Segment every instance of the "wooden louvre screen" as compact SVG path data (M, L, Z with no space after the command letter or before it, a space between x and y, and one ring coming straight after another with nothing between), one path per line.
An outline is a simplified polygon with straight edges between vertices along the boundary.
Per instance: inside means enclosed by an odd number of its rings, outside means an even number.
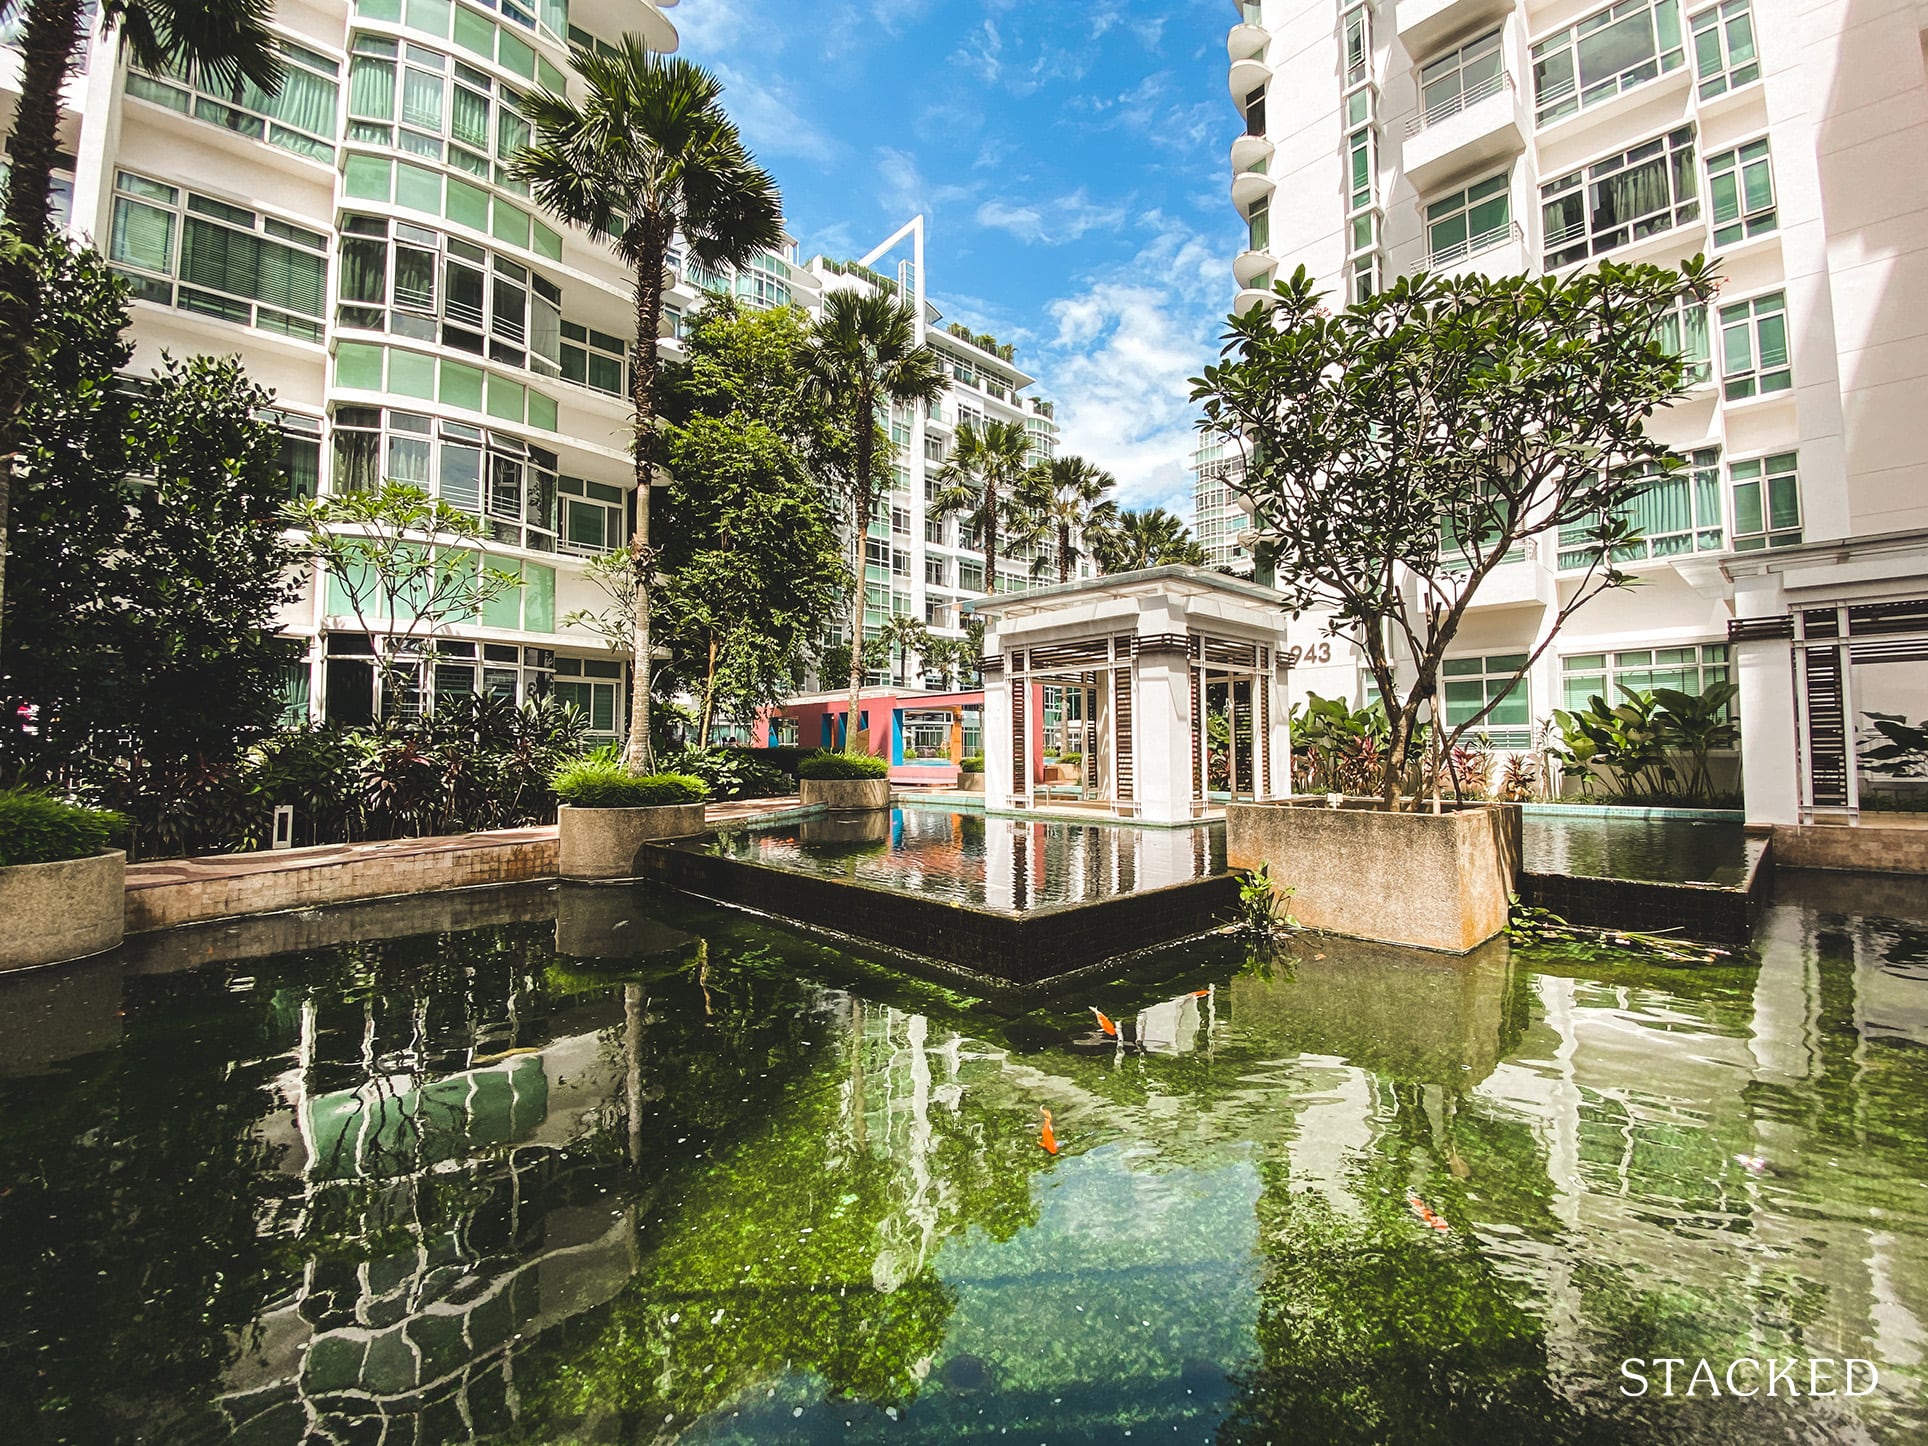
M1112 703L1116 783L1115 796L1120 803L1134 799L1135 768L1131 672L1129 668L1120 667L1113 671L1113 696Z
M1845 806L1847 802L1846 732L1844 719L1840 652L1834 647L1808 650L1806 686L1811 802L1818 806Z
M1271 690L1268 678L1262 673L1253 682L1257 705L1256 709L1257 725L1255 744L1259 765L1257 798L1272 798L1271 776L1270 699Z
M1190 671L1191 680L1189 731L1192 779L1192 798L1197 801L1205 797L1202 757L1202 741L1208 732L1203 712L1202 674L1195 668Z
M1030 790L1026 737L1028 721L1027 687L1023 679L1019 678L1011 681L1013 785L1012 794L1014 800L1022 800L1028 797Z

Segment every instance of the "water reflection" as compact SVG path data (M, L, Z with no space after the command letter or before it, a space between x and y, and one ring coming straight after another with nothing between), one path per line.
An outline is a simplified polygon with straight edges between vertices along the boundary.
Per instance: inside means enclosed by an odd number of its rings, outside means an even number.
M163 973L122 965L0 981L0 1239L0 1413L11 1440L578 1441L969 1438L1385 1441L1916 1441L1928 1427L1920 1367L1928 1339L1928 1224L1918 1187L1928 1136L1928 983L1913 971L1926 899L1896 896L1869 914L1827 882L1771 913L1760 968L1673 970L1492 951L1455 963L1362 946L1301 947L1261 976L1220 942L1166 960L1167 983L1113 980L1010 1020L739 914L664 906L639 915L627 891L571 890L543 918ZM1616 1393L1623 1357L1868 1356L1883 1386L1866 1400L1627 1400ZM1060 1155L1038 1147L1039 1109L1052 1111Z
M1223 823L1184 828L1089 825L962 812L932 806L902 805L887 811L841 814L724 832L715 839L688 845L775 868L821 875L1006 911L1108 898L1208 877L1225 869Z

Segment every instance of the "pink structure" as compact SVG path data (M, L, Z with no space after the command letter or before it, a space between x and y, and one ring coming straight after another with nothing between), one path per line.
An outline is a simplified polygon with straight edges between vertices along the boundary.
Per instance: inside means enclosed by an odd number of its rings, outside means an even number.
M859 695L859 734L865 751L889 759L891 782L903 786L956 787L962 758L981 751L982 690L936 693L892 687L865 688ZM844 747L848 692L804 694L759 714L751 732L754 746L796 746L808 749Z

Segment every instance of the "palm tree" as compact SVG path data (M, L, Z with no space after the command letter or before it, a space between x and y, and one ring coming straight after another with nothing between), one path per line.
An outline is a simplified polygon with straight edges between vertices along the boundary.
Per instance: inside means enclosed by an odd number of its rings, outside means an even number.
M738 266L780 245L783 235L779 192L771 176L755 163L719 102L722 86L709 72L685 60L652 54L639 34L626 34L612 54L577 46L571 60L587 92L580 108L565 96L543 91L523 103L534 137L515 159L513 169L549 212L609 242L633 272L635 355L630 377L637 524L626 551L638 579L632 633L633 670L631 720L623 764L630 773L649 774L655 766L649 728L651 683L650 589L656 560L649 533L665 259L678 230L692 258L709 267Z
M927 626L920 620L908 614L893 614L882 628L881 636L887 647L896 650L898 661L898 679L900 686L908 684L907 666L909 653L915 651L922 655L927 654L933 642L933 638Z
M233 88L244 77L273 94L281 83L281 66L269 21L272 11L270 0L105 0L100 7L103 30L119 30L123 47L135 64L153 70L192 61L216 88ZM0 18L21 11L21 93L10 139L12 162L5 216L20 238L35 247L47 237L51 172L56 156L62 87L75 72L81 53L87 8L82 0L0 0Z
M11 163L6 189L4 225L0 225L0 603L3 599L11 483L18 459L17 420L25 400L41 301L39 250L48 238L50 188L62 111L61 96L79 61L87 11L84 0L0 0L0 21L21 16L18 45L22 58L19 96L8 141ZM136 63L153 70L192 61L217 84L233 87L244 76L272 94L280 86L281 68L268 22L270 0L104 0L100 7L103 28L119 28L123 47Z
M1023 534L1029 527L1018 486L1029 466L1030 444L1023 422L991 420L977 427L967 423L958 429L952 452L934 479L936 487L929 500L929 511L934 520L961 513L966 530L981 535L985 559L985 591L995 593L1001 529L1007 527L1015 534Z
M1054 543L1059 583L1070 582L1078 559L1089 554L1097 539L1113 524L1118 514L1116 504L1105 495L1117 486L1113 475L1078 456L1066 456L1037 464L1026 475L1020 488L1020 505L1028 521L1025 540L1034 543L1049 539ZM1033 566L1033 576L1043 576L1049 560L1041 553Z
M1192 536L1183 520L1159 506L1151 509L1120 512L1113 524L1103 529L1092 541L1093 553L1102 573L1113 574L1167 565L1207 566L1210 558Z
M831 291L808 344L807 371L810 388L847 419L852 450L847 486L854 551L849 698L845 730L846 747L855 747L862 680L865 603L865 541L878 496L894 458L894 446L876 422L879 409L889 403L908 404L935 402L948 387L949 374L936 351L916 341L915 319L908 308L885 292Z

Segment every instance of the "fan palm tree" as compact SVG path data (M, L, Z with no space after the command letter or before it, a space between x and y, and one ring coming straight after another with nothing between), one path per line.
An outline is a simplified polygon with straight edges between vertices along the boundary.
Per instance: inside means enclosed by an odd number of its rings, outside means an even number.
M781 201L775 182L752 158L719 102L722 86L708 71L685 60L652 54L639 34L626 34L612 54L576 47L571 60L586 89L582 105L546 90L523 102L534 133L512 165L546 210L608 242L633 272L635 353L630 375L637 524L626 551L638 579L632 631L633 672L631 721L623 762L629 773L648 774L655 766L648 725L651 684L650 588L655 556L650 540L650 490L654 474L659 332L663 311L664 265L673 238L680 230L691 257L708 267L740 266L782 242Z
M1095 539L1114 523L1119 510L1106 495L1117 486L1113 475L1078 456L1065 456L1037 464L1026 475L1020 487L1020 507L1028 523L1025 540L1029 542L1050 541L1054 544L1059 583L1070 582L1078 559L1089 555ZM1033 566L1033 576L1043 576L1050 560L1041 553Z
M880 634L887 647L896 651L898 663L898 679L900 686L908 683L908 656L913 650L922 655L927 653L933 641L930 631L922 621L908 614L894 614L887 620Z
M24 403L41 300L38 250L47 241L52 170L56 159L62 90L78 64L88 11L83 0L0 0L0 23L19 17L20 93L8 139L11 163L7 181L4 225L0 225L0 598L3 602L10 489L18 455L17 420ZM153 70L192 61L220 85L233 86L243 76L271 93L280 87L281 69L268 21L270 0L103 0L100 9L103 28L119 30L123 47L136 63Z
M5 216L22 240L37 247L47 239L51 173L56 154L62 89L79 64L87 14L85 0L0 0L0 19L20 13L21 91L10 138L12 161ZM232 88L244 77L273 94L281 83L281 66L269 24L271 0L104 0L100 7L103 31L119 31L123 48L136 64L152 70L194 62L215 87Z
M1191 535L1183 520L1159 506L1151 509L1124 511L1092 540L1093 554L1102 573L1113 574L1167 565L1206 566L1210 560L1202 547Z
M961 514L966 530L981 535L985 559L985 592L995 594L1001 530L1022 536L1029 528L1018 487L1030 464L1030 443L1023 422L990 420L979 426L968 424L959 427L951 453L934 478L935 486L929 501L929 513L935 519Z
M808 386L847 421L852 451L846 490L854 550L849 701L844 735L848 746L855 747L863 669L862 646L865 609L865 540L880 490L889 476L895 448L876 420L879 409L891 403L907 404L935 402L948 388L949 375L936 351L917 341L915 319L909 309L885 292L831 291L807 347Z

